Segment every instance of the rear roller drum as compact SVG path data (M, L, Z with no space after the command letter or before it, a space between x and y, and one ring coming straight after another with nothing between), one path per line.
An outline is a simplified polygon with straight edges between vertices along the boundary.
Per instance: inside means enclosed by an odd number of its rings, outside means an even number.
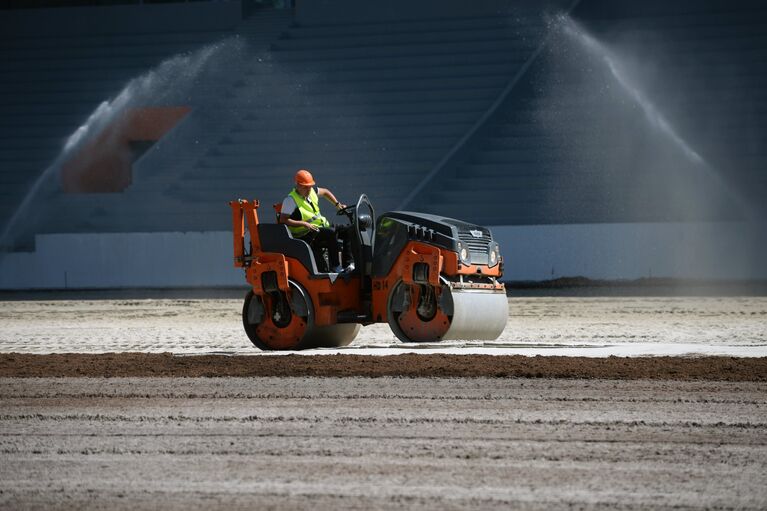
M403 342L436 342L441 340L450 328L452 309L451 304L445 302L444 292L449 294L448 286L441 286L439 290L428 284L409 284L399 281L392 290L389 297L388 310L388 323L394 334Z
M314 323L314 314L311 299L302 286L291 280L289 293L277 290L260 296L249 291L245 299L242 312L243 324L246 333L253 344L261 350L299 350L320 347L339 347L348 345L354 340L360 328L359 324L342 324L316 327Z

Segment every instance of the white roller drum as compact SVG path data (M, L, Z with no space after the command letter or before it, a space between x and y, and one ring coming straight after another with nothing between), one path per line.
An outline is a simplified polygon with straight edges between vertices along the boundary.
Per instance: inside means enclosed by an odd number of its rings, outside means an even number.
M476 290L467 290L457 291L453 290L451 294L453 302L453 313L451 325L443 338L445 340L493 340L498 338L504 330L508 317L508 301L505 292L491 292Z

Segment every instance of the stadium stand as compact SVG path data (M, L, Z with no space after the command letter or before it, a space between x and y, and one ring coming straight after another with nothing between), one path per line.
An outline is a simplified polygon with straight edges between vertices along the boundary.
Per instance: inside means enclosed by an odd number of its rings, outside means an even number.
M172 132L133 164L133 183L118 194L62 194L55 201L65 210L78 212L67 217L66 232L119 232L128 230L144 232L222 230L228 226L227 200L247 193L257 179L251 169L249 181L244 188L222 185L230 179L232 170L227 163L232 158L225 146L228 132L239 125L240 120L249 116L256 95L266 94L265 89L278 86L259 79L259 90L246 90L247 76L267 58L269 46L293 19L289 11L269 11L259 10L235 28L236 39L247 44L244 51L250 56L243 62L241 54L235 60L226 60L226 55L215 55L223 61L215 73L200 77L202 83L194 83L189 94L194 97L191 114ZM231 34L220 34L218 40L232 41ZM237 50L236 46L224 46L223 53ZM224 195L216 192L223 187ZM53 226L58 232L62 226ZM203 169L196 173L191 169Z
M238 194L250 193L268 202L278 202L290 185L291 168L310 167L324 184L348 201L365 191L381 210L394 208L429 168L440 159L490 104L517 68L523 64L540 40L540 20L527 18L510 26L506 19L480 18L355 24L347 27L324 25L292 27L272 48L271 90L253 100L257 102L207 154L184 174L173 194L199 205L208 204L211 219L218 204ZM250 74L243 83L259 83L260 77Z
M767 176L764 172L766 125L758 119L767 104L767 66L763 65L767 50L767 8L759 2L682 2L666 3L649 1L632 3L582 2L572 15L584 28L614 52L612 56L618 65L625 59L638 70L634 76L623 76L637 89L628 93L613 75L603 55L595 56L562 30L561 20L552 20L552 35L544 52L506 100L455 156L436 169L429 184L406 205L439 214L449 214L487 224L544 224L612 222L734 220L749 214L767 192ZM660 113L680 140L676 143L669 134L658 128L659 119L637 105L636 90ZM705 161L697 162L687 154L680 141ZM630 61L644 59L644 67Z
M221 231L229 228L227 201L239 196L277 203L287 191L294 170L305 166L347 203L364 191L380 211L402 207L458 217L488 225L508 225L729 219L741 214L718 191L717 172L739 193L761 198L767 185L761 166L764 156L765 65L767 10L757 2L681 1L669 6L654 0L619 7L600 0L582 0L572 14L579 24L624 57L636 46L651 52L660 79L641 88L686 142L708 162L704 171L654 127L637 106L613 91L605 100L598 83L614 83L607 68L592 70L584 52L572 47L564 60L557 52L565 42L551 14L568 9L572 2L495 2L509 7L495 12L464 6L455 13L457 1L412 12L390 12L380 20L356 16L349 2L326 2L306 10L257 10L237 22L203 24L169 32L160 25L146 32L124 30L51 35L39 32L5 37L0 51L6 64L0 72L0 223L7 221L36 177L56 159L64 141L103 100L113 97L130 80L157 66L164 59L233 37L247 45L243 55L222 60L216 74L195 86L192 112L156 144L144 148L133 163L131 185L118 193L55 193L48 199L56 215L29 227L26 232Z

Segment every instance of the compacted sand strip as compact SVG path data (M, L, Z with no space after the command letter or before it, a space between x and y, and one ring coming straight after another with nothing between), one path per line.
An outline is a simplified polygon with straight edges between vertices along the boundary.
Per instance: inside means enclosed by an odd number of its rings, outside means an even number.
M0 378L0 509L312 509L316 511L348 509L765 509L767 498L767 382L748 382L486 378L315 378Z
M85 354L52 354L44 355L11 353L0 355L0 377L142 377L161 376L172 377L283 376L381 377L385 376L480 377L586 378L741 381L767 381L767 358L697 357L614 357L602 358L580 357L542 357L477 355L409 354L390 356L343 355L306 356L296 355L266 356L237 356L215 355L176 356L169 354L127 353Z

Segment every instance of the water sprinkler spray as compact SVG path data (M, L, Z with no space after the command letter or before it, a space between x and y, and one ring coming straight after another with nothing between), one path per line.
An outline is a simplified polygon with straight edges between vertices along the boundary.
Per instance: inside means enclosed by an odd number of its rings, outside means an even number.
M223 41L208 45L194 52L176 55L161 62L158 66L135 78L131 79L115 97L101 102L88 117L66 140L59 154L34 182L4 227L0 236L0 249L11 249L22 231L21 220L28 217L30 206L44 191L52 193L58 189L58 176L62 165L86 143L108 126L129 107L169 103L179 99L188 100L192 88L199 77L213 59L242 44L233 37Z

